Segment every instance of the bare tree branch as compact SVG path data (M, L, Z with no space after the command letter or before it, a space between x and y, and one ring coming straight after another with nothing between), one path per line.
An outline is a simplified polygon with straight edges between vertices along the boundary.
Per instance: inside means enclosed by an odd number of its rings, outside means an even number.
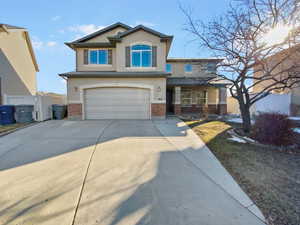
M231 3L227 12L209 22L204 23L203 21L195 19L193 15L192 10L188 10L181 5L180 8L187 19L185 30L194 35L198 40L200 46L209 49L215 57L220 57L224 58L223 62L219 63L218 68L218 76L230 82L229 90L232 96L238 100L240 107L244 123L249 123L250 111L251 105L275 91L289 89L294 87L300 83L300 28L300 0L236 0ZM265 40L266 34L273 29L286 26L292 29L285 39L275 43L271 43L270 40ZM259 90L257 93L251 93L252 89ZM249 124L243 128L249 129Z

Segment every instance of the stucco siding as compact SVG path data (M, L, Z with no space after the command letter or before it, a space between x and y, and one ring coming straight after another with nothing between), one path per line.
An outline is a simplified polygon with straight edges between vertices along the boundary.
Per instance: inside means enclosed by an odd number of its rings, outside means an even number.
M209 73L206 70L206 62L193 63L185 62L168 62L166 63L171 64L172 72L171 70L172 75L170 76L175 77L215 77L215 74ZM192 64L192 72L185 72L184 70L185 64Z
M153 99L152 103L154 103L165 102L166 98L166 78L69 78L67 82L68 102L69 103L82 103L82 100L80 94L80 88L84 86L102 84L106 84L111 83L113 87L114 85L131 84L143 85L152 86L153 88Z
M36 89L36 70L32 60L28 46L25 37L24 30L10 30L9 34L5 32L0 32L0 74L2 82L2 94L13 95L35 95L37 90Z
M119 28L116 28L103 34L86 41L86 43L104 42L109 42L109 39L108 41L107 37L114 36L119 32L123 32L127 30L121 27L117 27Z
M160 38L142 30L136 32L122 38L122 42L118 43L116 47L117 53L116 59L117 63L117 67L116 68L118 72L125 71L141 71L141 68L131 67L126 67L125 64L125 50L126 46L130 46L134 44L138 44L145 43L153 46L157 46L157 67L153 68L152 67L146 68L142 68L142 70L155 71L165 71L166 55L166 44L165 42L161 42Z

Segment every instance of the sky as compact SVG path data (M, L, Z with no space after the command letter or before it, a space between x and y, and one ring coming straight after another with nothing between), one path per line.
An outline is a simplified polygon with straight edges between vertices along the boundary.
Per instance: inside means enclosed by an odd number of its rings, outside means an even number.
M191 34L184 30L186 19L179 7L180 4L186 7L191 8L195 17L202 20L207 21L220 14L227 8L230 0L183 0L179 1L173 0L154 0L148 1L126 0L115 0L111 1L95 0L82 1L76 0L54 0L50 1L38 0L14 1L4 1L0 4L2 9L0 16L0 23L4 23L17 26L25 27L29 32L34 48L40 70L37 74L38 86L38 91L61 93L66 94L66 82L57 74L75 70L75 52L63 43L68 42L83 36L91 32L117 22L122 22L131 26L142 24L165 34L174 35L174 39L169 53L169 57L211 57L210 52L200 49L198 44L191 35Z

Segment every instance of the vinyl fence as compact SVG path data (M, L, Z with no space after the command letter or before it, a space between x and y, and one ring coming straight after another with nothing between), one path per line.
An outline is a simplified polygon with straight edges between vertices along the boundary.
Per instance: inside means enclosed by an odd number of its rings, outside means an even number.
M271 94L255 103L250 109L251 113L252 114L256 114L260 112L277 112L285 114L290 115L291 95L291 94L287 93L289 94ZM239 106L237 101L231 97L227 97L227 110L229 114L240 114Z
M20 105L25 104L34 105L34 109L33 116L34 120L38 121L42 121L50 119L52 119L52 98L48 96L42 96L38 95L34 96L30 96L10 95L5 95L4 98L4 104L11 105Z

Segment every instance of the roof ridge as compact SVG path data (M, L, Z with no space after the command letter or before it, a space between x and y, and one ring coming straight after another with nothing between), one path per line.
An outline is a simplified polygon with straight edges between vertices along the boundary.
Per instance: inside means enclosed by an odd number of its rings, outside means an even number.
M3 26L3 24L6 28L11 29L26 29L22 27L21 27L8 24L2 23L0 23L0 26Z
M133 28L131 27L130 26L120 22L117 22L115 23L105 27L90 34L88 34L78 39L71 42L69 43L76 43L84 41L89 40L94 37L101 34L113 29L119 26L120 26L128 30Z

